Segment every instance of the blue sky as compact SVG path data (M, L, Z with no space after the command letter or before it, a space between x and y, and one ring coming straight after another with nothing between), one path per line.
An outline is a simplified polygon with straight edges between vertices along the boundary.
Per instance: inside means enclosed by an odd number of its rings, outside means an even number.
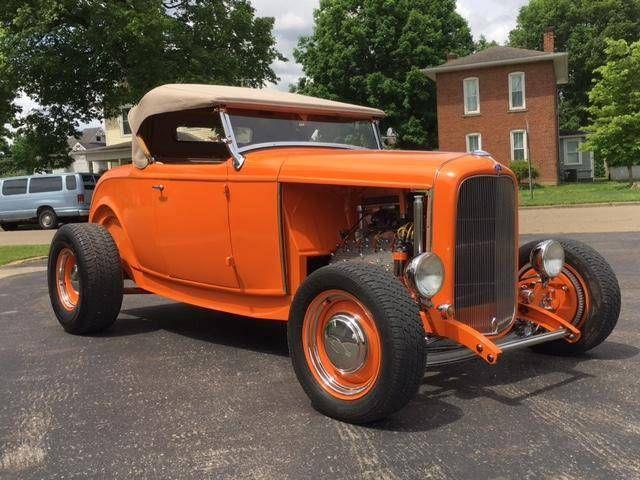
M289 84L296 82L302 72L300 65L296 64L293 59L292 51L296 44L299 36L308 34L312 31L313 21L313 10L318 7L319 0L251 0L258 16L271 16L275 18L275 24L274 33L276 37L278 49L288 58L290 62L276 62L273 67L276 73L281 79L276 88L287 90ZM469 23L473 36L477 38L483 35L489 40L494 40L503 44L507 39L509 31L515 26L518 10L529 0L457 0L457 10ZM22 97L16 102L26 110L32 109L35 104L28 98Z

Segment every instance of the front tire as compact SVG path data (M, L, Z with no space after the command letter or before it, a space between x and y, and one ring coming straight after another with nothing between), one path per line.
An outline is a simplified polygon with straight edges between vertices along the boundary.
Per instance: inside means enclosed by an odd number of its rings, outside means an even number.
M94 224L67 224L60 228L53 238L48 261L48 283L50 300L58 321L68 333L77 334L97 333L105 330L113 324L119 314L123 297L123 277L119 252L109 232L101 226Z
M361 424L379 420L402 408L416 393L423 377L425 366L424 330L417 305L405 288L393 275L380 267L360 262L345 262L324 267L311 274L296 293L291 309L288 326L288 341L293 365L297 378L316 409L326 415L346 422Z
M18 228L18 224L14 223L0 223L0 229L1 227L3 231L14 231Z
M558 307L556 313L579 328L582 334L578 342L572 344L560 339L532 347L536 352L565 356L579 355L599 345L610 335L618 321L621 305L621 297L619 285L614 272L606 260L596 251L584 243L568 239L556 239L565 249L565 264L562 272L557 278L550 281L551 286L557 282L566 293L559 293L564 300ZM540 241L533 241L521 246L519 253L520 279L530 277L532 273L529 257L532 250Z

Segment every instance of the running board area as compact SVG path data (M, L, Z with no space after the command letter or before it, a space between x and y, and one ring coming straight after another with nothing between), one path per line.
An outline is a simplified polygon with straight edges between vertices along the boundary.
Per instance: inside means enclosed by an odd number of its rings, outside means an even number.
M476 352L460 345L455 345L439 346L438 343L442 343L426 337L427 344L427 366L436 366L463 361L478 357ZM523 348L551 341L565 338L567 334L567 329L561 328L552 332L547 332L526 337L509 336L495 342L502 352L506 352Z

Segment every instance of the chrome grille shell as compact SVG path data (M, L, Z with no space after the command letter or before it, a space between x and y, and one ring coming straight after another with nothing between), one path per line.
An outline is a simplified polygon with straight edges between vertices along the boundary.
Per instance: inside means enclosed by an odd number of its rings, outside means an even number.
M454 301L456 319L487 335L497 335L510 327L514 319L516 305L517 271L516 251L517 247L516 228L516 210L517 206L516 187L511 176L497 176L481 175L467 178L461 184L458 192L456 222Z

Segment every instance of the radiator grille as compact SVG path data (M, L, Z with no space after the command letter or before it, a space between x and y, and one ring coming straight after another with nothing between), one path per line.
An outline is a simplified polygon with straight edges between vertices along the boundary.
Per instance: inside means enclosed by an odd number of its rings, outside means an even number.
M515 311L516 281L516 259L515 218L516 198L515 186L510 177L478 176L465 180L460 187L457 209L455 260L455 301L456 319L485 334L497 334L511 325Z

